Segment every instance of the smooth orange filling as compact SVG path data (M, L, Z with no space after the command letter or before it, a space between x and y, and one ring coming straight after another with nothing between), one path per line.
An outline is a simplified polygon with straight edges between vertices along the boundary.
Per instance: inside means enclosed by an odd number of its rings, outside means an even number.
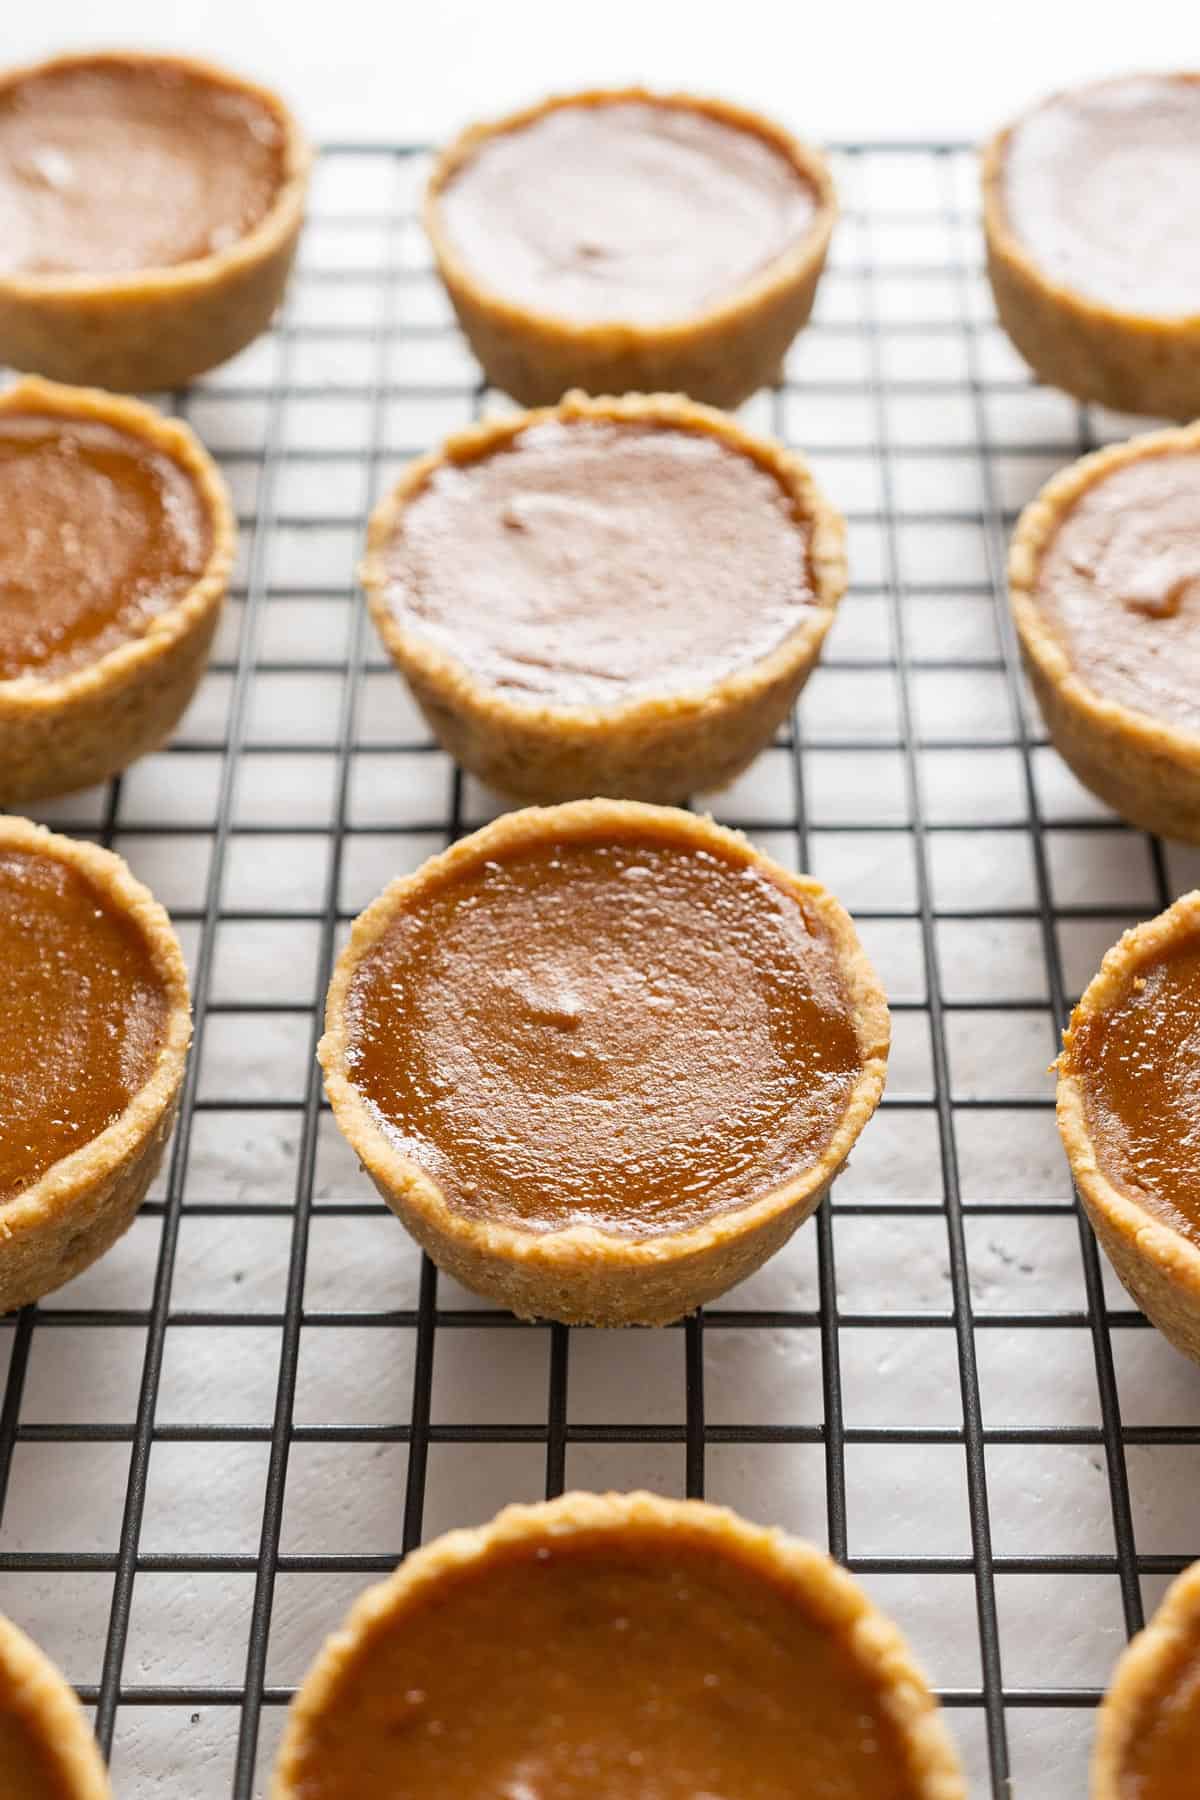
M343 1666L319 1719L306 1721L293 1790L301 1800L376 1800L452 1794L459 1800L782 1800L916 1800L917 1783L880 1691L833 1628L814 1621L795 1594L732 1550L677 1528L551 1538L494 1551L459 1574L446 1574L371 1632Z
M119 913L81 873L52 856L0 848L0 1140L0 1206L20 1194L62 1158L79 1149L115 1120L149 1079L162 1041L167 1010L165 995L148 944L132 920Z
M815 606L809 563L809 527L773 472L706 431L642 423L588 419L547 421L521 431L508 445L471 460L440 464L406 505L384 554L389 607L401 623L513 702L579 707L615 705L641 695L698 692L777 650Z
M179 464L144 440L100 421L34 413L0 412L0 681L28 675L47 680L64 676L145 632L159 615L180 601L202 574L211 552L212 526L195 482Z
M97 56L31 74L0 91L0 273L115 275L174 266L226 250L259 224L271 207L283 179L284 129L276 113L252 94L164 61L126 62L118 57Z
M768 139L693 107L619 100L556 107L531 122L487 137L454 174L439 198L447 235L472 274L509 300L578 322L627 321L645 325L686 317L730 297L803 239L816 216L816 194L806 176Z
M1066 514L1042 556L1037 575L1036 602L1066 650L1074 672L1096 694L1196 734L1200 732L1200 451L1170 451L1144 455L1114 470L1082 493Z
M1118 1000L1071 1029L1064 1053L1064 1069L1081 1080L1088 1125L1101 1167L1115 1185L1193 1241L1200 1241L1200 943L1192 938L1132 974Z
M842 1117L863 1060L833 945L817 910L750 865L673 841L632 835L615 842L581 838L538 844L471 867L418 892L363 960L350 987L347 1070L394 1146L434 1175L455 1210L540 1232L586 1223L635 1238L679 1230L764 1195L822 1155Z
M1194 1632L1189 1642L1182 1646L1172 1666L1164 1671L1163 1690L1138 1721L1130 1737L1119 1779L1119 1800L1195 1800L1200 1764L1200 1645Z

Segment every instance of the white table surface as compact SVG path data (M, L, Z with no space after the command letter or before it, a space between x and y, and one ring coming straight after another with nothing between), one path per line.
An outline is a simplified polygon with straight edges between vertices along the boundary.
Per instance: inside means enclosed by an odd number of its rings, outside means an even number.
M492 112L554 88L637 79L715 91L769 108L781 119L818 137L975 137L1049 87L1125 68L1166 66L1197 58L1186 9L1175 0L1144 0L1135 10L1012 0L1003 9L948 0L912 0L903 5L854 0L787 6L775 0L601 0L591 5L552 0L225 0L193 0L168 7L157 0L50 0L46 5L4 7L3 59L35 58L50 49L105 43L177 48L217 57L279 85L292 98L315 136L409 141L440 136L469 117Z

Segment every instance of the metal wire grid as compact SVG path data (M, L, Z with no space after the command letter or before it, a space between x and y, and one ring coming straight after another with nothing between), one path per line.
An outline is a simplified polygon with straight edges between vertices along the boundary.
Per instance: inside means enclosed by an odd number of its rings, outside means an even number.
M46 811L47 820L120 848L171 907L191 956L197 1031L169 1165L131 1236L87 1277L4 1325L8 1368L0 1415L0 1606L27 1624L80 1685L122 1794L248 1797L263 1791L285 1702L350 1595L430 1533L565 1485L649 1485L724 1500L823 1538L899 1619L932 1669L980 1793L1081 1794L1091 1714L1113 1656L1166 1580L1200 1550L1193 1514L1200 1399L1182 1366L1114 1287L1074 1209L1053 1136L1047 1063L1069 1004L1108 941L1196 878L1194 859L1124 829L1063 775L1024 696L1001 593L1011 514L1054 466L1127 426L1034 388L994 327L980 280L970 157L958 146L849 145L837 152L847 211L817 320L794 350L785 382L746 415L805 448L850 519L853 589L792 729L714 809L779 855L822 874L854 911L892 995L897 1040L890 1093L832 1203L760 1277L676 1331L612 1335L517 1325L422 1264L337 1144L313 1060L324 988L347 921L386 878L488 816L492 801L446 763L380 657L349 575L364 513L402 459L477 412L486 398L438 297L412 214L421 153L341 146L324 152L303 266L278 329L214 379L175 399L223 461L242 510L244 564L212 672L176 742L108 788Z

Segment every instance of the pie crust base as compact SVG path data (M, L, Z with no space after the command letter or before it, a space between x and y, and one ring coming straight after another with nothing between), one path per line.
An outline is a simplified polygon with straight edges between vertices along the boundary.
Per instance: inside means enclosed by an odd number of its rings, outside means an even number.
M53 1164L36 1182L0 1207L0 1313L22 1307L56 1289L91 1265L128 1229L159 1166L175 1118L192 1030L187 974L179 944L167 914L118 856L93 844L61 836L20 817L0 816L0 848L52 855L84 874L117 910L136 921L151 953L167 1001L162 1043L151 1075L118 1119L81 1148Z
M1200 450L1200 424L1146 434L1086 456L1054 476L1021 514L1010 550L1008 576L1011 605L1025 665L1054 746L1082 782L1128 822L1157 835L1200 844L1200 739L1165 721L1100 696L1076 674L1069 655L1043 615L1036 598L1039 559L1067 513L1085 491L1120 468L1149 455Z
M381 1194L432 1260L461 1283L524 1317L603 1325L657 1325L672 1322L751 1275L790 1238L821 1202L880 1098L886 1074L889 1022L885 997L845 909L814 880L779 869L740 835L697 815L612 799L506 814L387 888L356 920L330 985L319 1055L336 1122ZM396 912L427 884L489 855L501 856L533 843L576 833L618 833L627 826L765 869L773 881L818 910L835 949L861 1049L862 1066L837 1129L823 1154L774 1191L686 1230L640 1239L621 1238L586 1224L542 1233L465 1217L448 1204L437 1181L390 1144L346 1071L346 1004L358 964L387 930Z
M1091 1800L1122 1800L1127 1790L1121 1785L1126 1751L1155 1700L1162 1679L1168 1674L1180 1639L1195 1640L1200 1633L1200 1563L1194 1563L1174 1580L1146 1628L1133 1638L1118 1662L1098 1714L1090 1784Z
M361 577L379 636L407 681L438 742L462 765L493 789L523 802L552 803L603 794L667 803L726 787L748 766L784 721L816 662L846 585L845 529L840 515L824 500L803 458L768 440L753 437L732 419L675 394L592 399L572 392L556 407L487 421L448 439L438 451L413 462L371 516ZM526 429L547 421L595 420L664 426L706 433L773 474L807 529L814 604L776 651L695 692L640 696L603 708L517 704L479 680L461 663L404 626L388 605L385 551L407 504L443 462L467 462L502 448Z
M55 1757L56 1793L73 1800L111 1800L111 1790L99 1749L75 1693L42 1651L10 1621L0 1615L0 1709L20 1716L30 1737L43 1741Z
M557 95L496 121L469 127L437 157L426 193L423 218L437 267L461 326L490 383L528 406L553 405L569 388L580 387L592 393L680 392L717 407L735 408L760 388L778 380L786 350L809 317L838 211L832 177L826 158L755 112L684 93L658 94L636 87ZM814 189L816 214L803 240L774 260L764 272L715 305L677 321L660 324L584 323L532 310L479 283L457 253L444 228L439 200L444 188L487 138L527 126L562 106L594 106L627 102L691 109L761 139L781 153Z
M1088 1123L1082 1082L1077 1075L1065 1071L1060 1058L1057 1091L1057 1120L1074 1179L1095 1233L1123 1285L1147 1317L1180 1352L1200 1362L1200 1248L1115 1186L1100 1163ZM1105 1011L1124 991L1133 972L1200 930L1200 890L1182 897L1162 914L1127 931L1105 957L1073 1013L1066 1039L1088 1018Z
M311 152L293 116L275 93L198 59L122 51L102 59L121 65L168 65L253 98L276 118L283 132L283 179L272 206L254 230L227 248L189 262L122 275L0 275L0 361L65 382L96 385L120 391L151 392L177 388L236 354L266 329L283 296L303 221ZM61 56L3 73L0 86L8 87L45 72L96 63L96 54Z
M68 419L86 418L117 427L173 459L191 478L210 520L212 543L204 573L176 604L158 615L145 630L96 660L56 679L41 679L35 674L0 682L0 804L40 800L100 783L157 747L169 736L203 676L233 566L236 531L229 495L218 469L191 429L139 402L92 389L75 389L28 376L0 395L0 413L38 412Z
M526 1538L604 1532L612 1534L678 1528L709 1538L717 1555L728 1549L795 1594L834 1638L841 1638L863 1670L879 1684L881 1699L905 1748L913 1793L923 1800L965 1800L967 1792L956 1755L937 1704L898 1629L875 1608L851 1577L814 1546L748 1522L727 1509L695 1501L666 1499L643 1492L601 1495L575 1492L540 1505L510 1505L485 1527L450 1532L410 1555L391 1577L362 1594L339 1631L328 1639L293 1701L274 1774L270 1800L301 1800L302 1751L306 1728L335 1702L340 1679L376 1632L403 1616L410 1603L436 1585L503 1546L517 1544Z
M993 137L984 148L982 163L983 220L988 274L999 319L1014 345L1040 379L1078 398L1130 414L1187 421L1200 414L1200 312L1175 319L1125 312L1088 297L1046 276L1008 224L1004 195L1004 161L1009 140L1021 121L1016 121Z

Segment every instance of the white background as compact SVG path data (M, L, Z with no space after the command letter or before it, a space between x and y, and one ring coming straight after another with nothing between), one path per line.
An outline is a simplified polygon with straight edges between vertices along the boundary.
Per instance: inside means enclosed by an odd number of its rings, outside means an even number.
M1200 61L1179 0L1144 0L1135 7L1014 1L1002 7L968 0L874 4L849 0L496 0L194 0L172 6L150 0L49 0L49 4L4 6L4 58L33 58L54 49L102 43L188 49L218 58L279 85L296 104L314 135L409 141L443 135L470 116L489 113L556 87L632 80L710 90L768 108L790 125L819 137L977 137L1010 112L1061 83L1127 68Z

